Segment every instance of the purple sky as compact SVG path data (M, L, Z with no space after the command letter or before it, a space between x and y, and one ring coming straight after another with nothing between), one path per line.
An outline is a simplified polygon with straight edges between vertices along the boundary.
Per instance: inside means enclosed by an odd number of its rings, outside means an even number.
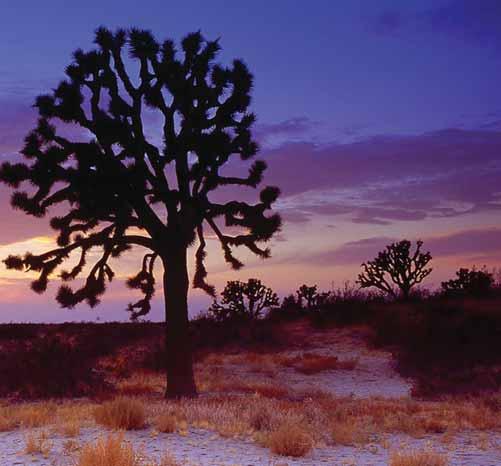
M421 237L434 256L435 269L427 285L437 285L461 265L501 265L501 91L501 4L498 0L362 1L263 2L187 1L178 7L167 1L93 1L81 2L20 0L3 7L0 38L0 157L13 157L34 120L30 106L36 95L56 86L75 48L91 49L94 29L101 24L111 28L135 26L151 29L159 39L179 39L188 32L200 29L207 38L221 37L221 62L242 56L256 77L253 107L259 118L256 133L270 167L265 183L279 185L284 193L279 205L286 221L282 234L273 243L273 258L265 263L252 258L237 278L257 276L284 294L304 282L326 287L355 279L361 261L371 258L388 240ZM24 320L121 319L127 292L117 284L103 306L92 312L83 306L73 311L59 310L49 295L37 296L28 291L26 278L1 269L0 282L4 290L0 299L0 321ZM47 219L37 221L10 210L7 188L0 187L0 212L4 220L0 238L0 254L41 247L51 242ZM219 289L236 274L226 269L215 245L209 251L209 272ZM194 314L206 300L195 293L191 301ZM133 256L123 264L124 275L135 266ZM152 318L161 317L158 303Z

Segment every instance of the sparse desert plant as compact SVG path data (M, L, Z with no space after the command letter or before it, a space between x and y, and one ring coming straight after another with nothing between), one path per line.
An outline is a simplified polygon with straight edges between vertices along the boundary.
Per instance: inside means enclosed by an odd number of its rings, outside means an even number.
M53 421L56 408L55 403L45 402L35 403L19 407L17 411L17 415L19 422L23 427L32 428L42 427Z
M428 450L422 451L398 452L391 452L389 466L446 466L448 463L447 457L438 453Z
M276 429L271 431L267 434L265 442L272 452L281 456L302 457L311 451L314 445L313 439L310 433L301 425L299 420L294 420L290 419L285 421Z
M109 436L107 437L98 439L94 444L88 444L83 447L77 460L74 466L142 466L139 456L135 452L132 446L124 441L122 436Z
M318 292L318 288L317 285L310 286L303 284L296 292L297 297L296 301L299 307L309 311L318 309L327 303L330 297L330 292Z
M81 426L81 420L76 418L69 418L61 421L57 426L57 431L62 435L66 437L75 437L80 434Z
M180 424L180 420L178 416L174 413L170 412L164 412L159 414L155 420L155 427L159 432L166 433L172 433L179 429Z
M49 441L49 437L46 431L42 431L40 432L28 432L25 437L25 454L41 454L45 456L49 454L53 444Z
M254 430L258 432L267 431L271 430L273 422L273 416L272 411L268 405L262 405L254 407L250 414L249 421L250 427Z
M18 427L19 421L13 409L8 407L0 407L0 432L10 431Z
M80 450L81 447L78 441L74 439L67 439L63 444L63 452L67 455L71 455Z
M367 427L367 423L361 421L357 419L346 419L344 420L339 420L332 422L330 428L331 440L336 445L343 445L350 446L368 443L370 439L369 430Z
M105 403L95 408L94 413L94 418L97 423L113 429L132 430L142 429L146 424L146 418L145 407L141 401L133 398L120 397Z

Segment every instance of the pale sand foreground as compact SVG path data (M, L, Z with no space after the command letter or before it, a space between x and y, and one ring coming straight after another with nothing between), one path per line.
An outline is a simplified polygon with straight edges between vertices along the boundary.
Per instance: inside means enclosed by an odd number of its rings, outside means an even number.
M148 408L148 424L143 430L123 432L124 439L147 458L158 460L168 451L182 466L219 466L372 465L388 465L391 452L428 449L447 455L450 465L484 466L501 464L501 431L489 427L501 428L501 420L484 422L483 409L467 405L458 408L454 405L423 403L423 408L413 405L410 396L411 384L396 373L389 353L368 348L363 329L338 329L327 331L307 331L308 340L301 340L304 329L298 328L297 344L289 350L274 353L230 352L214 354L197 364L197 376L202 393L201 402L215 398L224 401L231 393L243 402L240 408L223 405L222 421L235 416L237 425L224 426L218 421L220 414L194 407L193 413L188 415L189 427L170 434L156 432L152 420L160 408L163 380L156 377L143 376L122 385L132 387L137 383L153 391L141 398ZM27 466L72 466L82 446L111 433L107 429L96 425L86 413L79 433L72 437L64 437L53 421L46 422L40 427L29 429L16 428L0 433L0 466L22 465ZM250 411L261 404L284 409L284 404L300 399L304 400L299 413L304 421L310 414L319 418L310 424L317 426L315 448L301 458L279 457L255 441L256 432L247 434ZM318 411L323 396L320 392L345 398L339 400L340 406L358 406L375 397L385 397L389 401L374 399L374 415L378 416L379 422L357 446L346 446L341 442L326 441L330 434L321 430L329 427L324 416L335 418L336 400L325 400L325 412ZM356 364L348 370L325 370L307 375L282 362L307 352L338 357L340 361L354 360ZM26 454L26 441L28 434L36 437L46 432L45 454ZM447 417L447 433L435 433L433 425ZM418 425L420 417L429 417L431 429ZM392 420L393 400L403 410ZM201 414L210 420L203 425L192 421ZM366 414L361 413L359 427L365 428ZM256 397L252 394L253 386L264 392ZM240 426L238 417L246 415ZM309 395L318 402L309 401Z
M249 441L222 438L208 431L197 429L190 429L188 435L170 434L152 435L151 430L124 433L124 438L129 441L148 458L160 459L166 451L176 458L181 465L206 466L270 466L359 465L370 465L379 466L388 465L390 451L428 448L447 455L450 465L477 466L501 465L501 433L458 435L451 444L442 444L440 435L427 436L421 440L402 435L393 435L388 437L384 445L373 443L360 447L337 446L316 448L304 458L297 459L280 457L272 454L267 449L260 447ZM28 466L69 466L73 464L76 452L68 452L64 446L69 440L56 434L50 435L50 451L46 457L40 454L30 455L25 454L25 432L19 431L0 433L0 465L5 466L19 465ZM105 432L105 429L82 429L81 435L71 441L81 444L94 441Z

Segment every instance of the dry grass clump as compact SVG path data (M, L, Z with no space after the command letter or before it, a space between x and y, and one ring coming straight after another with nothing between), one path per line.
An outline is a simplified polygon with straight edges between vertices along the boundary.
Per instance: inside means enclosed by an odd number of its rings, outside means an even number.
M52 443L48 440L48 435L45 431L41 431L43 432L35 433L31 432L26 435L25 440L25 454L41 454L47 457L52 447Z
M55 403L47 402L37 403L27 405L23 405L18 407L15 414L19 423L24 427L33 428L45 426L54 420L54 414L57 410L57 406Z
M159 462L143 458L141 454L135 452L133 447L128 443L123 441L123 436L110 436L98 439L95 443L84 446L74 466L182 466L170 454L165 454Z
M225 377L221 378L215 378L211 381L207 381L203 386L209 391L224 393L239 393L256 394L268 398L274 398L278 399L287 397L289 393L288 389L282 385L266 381L252 381L250 382L238 377Z
M116 385L118 392L123 396L129 397L151 395L151 394L160 393L164 390L164 378L159 376L158 374L141 372L133 374L130 378L120 380Z
M136 430L144 428L146 424L146 414L144 405L140 400L132 398L120 397L112 401L106 402L94 409L94 418L97 423L113 429L132 430Z
M423 451L399 452L393 452L390 456L390 466L445 466L449 463L445 456L429 450L425 450Z
M354 358L344 360L340 360L335 356L328 356L315 353L301 353L303 354L293 357L286 357L281 359L281 364L288 367L292 367L296 370L306 375L316 374L317 373L330 370L353 370L358 363L358 359Z
M332 422L330 428L331 440L334 444L339 445L351 446L365 444L370 441L370 431L367 424L359 420L349 419L348 420Z
M19 422L17 417L13 409L9 407L0 407L0 432L4 432L8 431L13 430L18 427Z
M313 439L309 432L302 426L292 420L287 420L276 429L269 432L264 441L273 453L283 456L298 457L303 457L312 450L314 444Z
M57 432L66 437L75 437L80 434L81 426L81 421L76 418L70 418L65 420L64 420L59 423L56 428Z
M133 447L129 444L124 442L122 436L109 436L105 438L98 439L95 443L84 446L74 466L142 466L139 456L135 453Z
M180 419L175 413L166 411L158 415L156 419L154 424L156 429L160 432L165 433L171 433L175 432L183 426L183 424Z

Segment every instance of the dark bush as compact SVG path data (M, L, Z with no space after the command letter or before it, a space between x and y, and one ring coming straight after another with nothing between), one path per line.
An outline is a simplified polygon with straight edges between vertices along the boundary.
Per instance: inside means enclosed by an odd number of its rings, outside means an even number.
M247 282L233 281L228 281L222 293L222 298L220 302L214 301L208 312L211 317L220 322L232 320L255 320L263 316L264 311L279 305L279 300L277 294L271 289L265 286L260 280L251 278Z
M485 298L490 296L494 290L494 279L493 274L484 269L481 270L461 268L456 273L457 278L446 281L441 284L443 295L450 297L468 297Z
M43 336L36 340L30 341L18 341L11 343L4 347L0 359L0 372L2 376L0 382L0 395L18 395L24 398L35 398L89 395L95 393L105 387L104 378L94 368L94 359L82 354L82 350L60 336Z

